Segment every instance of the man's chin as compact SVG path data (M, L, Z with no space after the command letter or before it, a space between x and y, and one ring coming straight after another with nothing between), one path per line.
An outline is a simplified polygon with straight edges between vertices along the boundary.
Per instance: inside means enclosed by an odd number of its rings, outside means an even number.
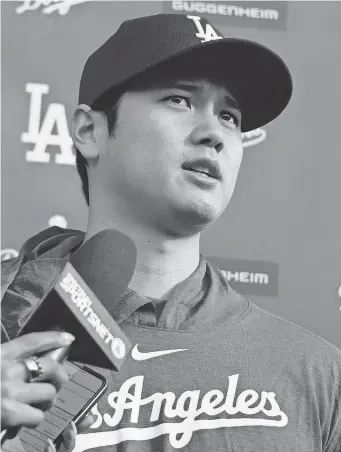
M220 217L223 212L223 210L216 205L202 202L194 203L193 200L186 206L182 205L181 207L176 209L174 213L177 221L175 222L183 224L184 228L199 232L201 231L214 222Z
M166 235L175 239L188 237L192 237L200 233L213 223L220 217L217 213L199 210L191 210L187 209L187 210L178 209L173 211L171 217L163 227L164 231Z

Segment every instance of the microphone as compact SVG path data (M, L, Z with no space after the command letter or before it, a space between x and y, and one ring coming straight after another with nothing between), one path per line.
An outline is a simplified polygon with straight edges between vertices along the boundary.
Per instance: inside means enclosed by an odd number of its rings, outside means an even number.
M137 253L135 246L129 237L115 230L104 230L93 236L83 244L72 256L70 260L65 266L57 281L31 313L20 330L18 336L33 332L49 330L64 330L74 335L76 339L68 353L68 359L82 363L118 371L133 346L108 311L113 304L119 300L128 286L135 269Z

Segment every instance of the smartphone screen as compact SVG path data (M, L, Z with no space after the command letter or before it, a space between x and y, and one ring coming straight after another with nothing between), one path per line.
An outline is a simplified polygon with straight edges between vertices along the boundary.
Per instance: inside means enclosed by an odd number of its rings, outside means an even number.
M65 428L83 409L90 401L96 401L98 395L102 393L106 385L105 379L101 376L95 373L89 372L85 369L66 361L64 366L69 376L69 380L64 385L57 395L56 403L50 410L46 411L44 421L34 429L23 427L15 439L11 440L7 440L2 447L2 452L43 452L49 437L53 442Z

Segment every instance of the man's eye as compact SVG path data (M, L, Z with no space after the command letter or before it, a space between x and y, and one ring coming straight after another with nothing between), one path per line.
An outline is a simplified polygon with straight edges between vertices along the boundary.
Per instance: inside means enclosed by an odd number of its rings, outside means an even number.
M164 100L166 100L174 104L182 106L190 106L190 103L189 98L182 96L169 96Z
M234 124L237 128L239 124L239 121L237 117L231 113L227 112L228 111L223 111L221 114L221 116L223 120L228 122L230 124Z

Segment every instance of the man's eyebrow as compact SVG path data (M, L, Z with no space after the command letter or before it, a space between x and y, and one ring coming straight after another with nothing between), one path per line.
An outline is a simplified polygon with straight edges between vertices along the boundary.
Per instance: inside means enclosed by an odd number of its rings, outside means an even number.
M195 83L185 82L176 82L171 81L164 83L162 87L167 88L173 88L177 89L184 90L191 92L199 91L200 87L199 85Z
M200 90L200 85L196 84L197 83L183 82L175 82L169 81L161 84L159 88L162 89L170 89L170 88L182 90L192 92L196 92ZM240 106L236 100L235 98L230 95L225 95L224 98L227 104L232 108L240 111L241 110Z
M236 99L229 95L227 95L224 97L228 105L232 108L236 110L241 111L241 108L239 104L236 100Z

